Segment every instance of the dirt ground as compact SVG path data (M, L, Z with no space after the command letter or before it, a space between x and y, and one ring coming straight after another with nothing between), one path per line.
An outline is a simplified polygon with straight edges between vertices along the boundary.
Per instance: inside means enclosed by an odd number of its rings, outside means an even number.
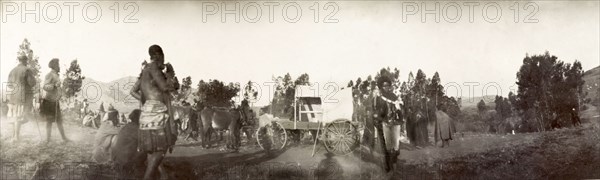
M315 157L311 156L313 147L309 140L290 145L282 151L270 152L262 151L257 145L245 143L237 153L225 150L223 145L210 149L201 148L200 143L192 140L179 140L172 154L168 154L164 161L164 165L171 179L451 179L460 178L489 179L567 179L600 178L600 117L591 113L582 127L543 132L510 135L484 134L455 134L454 139L448 148L433 147L417 148L403 143L397 164L392 172L386 173L382 171L380 153L372 153L367 148L361 147L351 154L343 156L333 156L327 153L323 146L317 145ZM12 129L3 121L1 125L0 159L2 160L1 179L29 179L36 178L59 179L115 179L115 173L110 165L90 162L95 129L82 127L74 122L66 123L67 135L74 142L62 143L54 125L52 142L48 144L40 143L41 138L40 134L45 134L45 123L39 123L40 133L35 122L24 124L21 142L8 142Z

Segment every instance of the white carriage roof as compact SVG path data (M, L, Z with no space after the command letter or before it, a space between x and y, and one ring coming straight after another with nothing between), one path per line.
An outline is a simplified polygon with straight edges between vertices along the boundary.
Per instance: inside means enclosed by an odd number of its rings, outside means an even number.
M323 111L324 111L323 120L327 122L342 118L342 119L346 119L351 120L353 109L353 104L352 89L348 88L344 89L330 89L329 91L321 89L317 89L320 87L314 86L296 86L295 97L304 99L309 98L320 98Z

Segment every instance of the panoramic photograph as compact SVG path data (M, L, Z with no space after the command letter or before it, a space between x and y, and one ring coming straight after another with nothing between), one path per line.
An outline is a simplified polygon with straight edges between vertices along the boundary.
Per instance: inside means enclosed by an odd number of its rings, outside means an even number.
M600 1L389 1L367 0L337 1L209 1L170 1L162 0L140 1L72 1L0 0L0 113L0 179L159 179L164 180L211 179L337 179L341 180L428 179L600 179Z

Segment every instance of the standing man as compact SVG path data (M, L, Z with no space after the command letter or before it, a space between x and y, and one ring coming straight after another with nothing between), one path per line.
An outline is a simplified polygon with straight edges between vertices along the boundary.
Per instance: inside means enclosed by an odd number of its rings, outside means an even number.
M390 81L384 81L382 85L383 89L381 98L386 102L385 107L380 108L387 108L386 115L384 122L384 133L387 138L386 140L388 147L386 147L394 152L399 150L399 140L402 122L400 116L400 100L397 95L394 94Z
M386 164L386 171L390 171L397 158L398 152L393 146L397 145L399 139L394 136L400 133L398 128L395 133L393 126L389 125L396 119L396 112L395 108L399 105L397 96L394 95L391 90L391 80L384 76L379 78L378 83L378 87L382 90L380 95L379 90L375 90L376 97L374 100L374 120L375 126L377 133L378 138L381 148L384 153ZM390 135L384 137L384 132L388 132ZM392 144L389 148L387 144ZM384 130L384 123L386 126Z
M171 104L171 93L177 90L176 84L173 80L175 76L173 69L170 64L164 64L164 55L161 47L157 45L152 45L149 49L149 54L152 62L145 66L140 77L131 91L131 95L140 101L142 105L140 118L138 150L148 154L148 164L144 175L144 179L153 179L156 175L163 158L165 154L168 150L172 151L176 138L176 128L173 124L170 102ZM166 67L166 74L162 71Z
M52 70L45 77L43 88L46 93L42 101L41 106L41 113L45 118L47 122L46 128L47 136L47 142L50 142L51 135L51 131L52 123L56 122L57 126L62 138L66 142L70 141L65 135L64 128L62 122L62 115L59 102L60 98L60 83L59 74L60 70L59 63L59 59L55 58L49 62L49 66Z
M9 75L8 80L7 88L11 89L11 93L8 100L8 109L7 116L10 121L14 124L13 138L14 142L19 140L20 132L21 125L27 122L31 117L32 110L33 104L33 92L32 90L36 82L35 78L30 69L27 65L27 57L23 55L18 57L19 63L16 67L12 69Z

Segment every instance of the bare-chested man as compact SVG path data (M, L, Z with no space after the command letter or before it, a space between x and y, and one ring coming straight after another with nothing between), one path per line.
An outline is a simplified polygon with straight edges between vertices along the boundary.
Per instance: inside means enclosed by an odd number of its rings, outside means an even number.
M152 179L157 175L157 171L166 152L172 149L176 139L176 134L171 123L173 123L170 113L170 93L176 90L175 84L170 80L174 78L173 68L168 64L164 65L164 55L161 47L157 45L152 45L149 49L149 54L152 62L145 66L138 80L131 91L131 95L140 101L142 105L139 126L140 129L138 147L138 151L146 152L148 155L148 164L144 175L144 179ZM162 70L167 67L167 72L163 74Z

